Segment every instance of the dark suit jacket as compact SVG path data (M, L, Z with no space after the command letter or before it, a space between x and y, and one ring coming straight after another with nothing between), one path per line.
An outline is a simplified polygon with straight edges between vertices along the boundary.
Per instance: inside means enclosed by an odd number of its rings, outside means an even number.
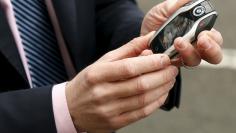
M133 38L139 35L140 28L143 17L143 13L138 9L134 0L52 0L66 44L74 66L75 66L76 72L80 72L85 67L90 64L107 51L114 49L127 42ZM52 107L52 98L51 93L52 85L39 88L29 89L29 84L14 40L4 13L0 8L0 88L0 132L37 132L41 133L50 132L56 132L56 130ZM170 105L167 105L168 109L172 108L174 104L179 105L175 102L176 96L169 97L169 101L172 101ZM179 81L174 90L174 95L179 95L178 91L180 84L179 86Z

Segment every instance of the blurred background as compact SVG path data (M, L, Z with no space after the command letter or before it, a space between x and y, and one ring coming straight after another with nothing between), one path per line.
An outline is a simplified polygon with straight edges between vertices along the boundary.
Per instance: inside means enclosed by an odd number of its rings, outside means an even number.
M219 14L219 17L215 28L221 32L224 38L224 60L220 65L214 66L210 65L206 62L202 62L201 66L192 70L182 69L183 84L182 91L182 101L180 109L175 109L171 112L157 111L149 117L141 121L120 130L118 133L189 133L232 133L236 131L236 46L235 42L236 36L236 7L235 9L236 1L234 0L211 0L215 6ZM146 12L155 5L163 1L164 0L138 0L140 6L143 11Z

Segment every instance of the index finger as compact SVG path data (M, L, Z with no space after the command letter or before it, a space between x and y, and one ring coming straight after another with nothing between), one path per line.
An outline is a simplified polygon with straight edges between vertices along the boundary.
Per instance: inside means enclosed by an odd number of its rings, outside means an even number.
M142 56L131 58L125 59L113 62L103 63L96 65L91 73L95 73L93 74L96 75L93 79L97 81L94 82L109 81L118 81L138 76L145 73L148 73L159 70L169 65L170 64L170 60L168 56L163 54L156 54L147 56Z

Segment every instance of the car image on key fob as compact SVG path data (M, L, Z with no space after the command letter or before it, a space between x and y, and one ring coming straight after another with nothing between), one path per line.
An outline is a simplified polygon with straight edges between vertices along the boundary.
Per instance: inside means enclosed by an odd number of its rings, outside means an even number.
M209 0L192 0L192 1L185 5L175 12L161 28L156 31L156 32L150 41L150 47L154 54L155 53L163 53L168 55L171 59L175 58L178 54L173 44L175 39L179 37L183 37L183 39L184 39L192 43L192 42L196 41L197 37L199 33L205 30L211 30L214 25L217 18L218 14L212 5Z

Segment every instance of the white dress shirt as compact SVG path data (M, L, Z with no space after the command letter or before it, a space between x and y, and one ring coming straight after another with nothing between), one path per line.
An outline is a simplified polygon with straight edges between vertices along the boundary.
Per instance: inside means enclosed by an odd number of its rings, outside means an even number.
M65 89L66 83L64 83L53 86L52 93L52 100L54 116L56 126L57 130L58 133L75 133L77 132L70 115L69 110L67 104L65 93ZM18 31L11 2L10 0L0 0L0 8L4 9L12 32L22 61L30 86L32 86L31 79L29 72L29 69L27 63L27 59L24 52L22 42L19 31ZM61 33L54 9L51 0L45 0L49 13L56 35L57 39L67 71L69 77L72 77L75 73L74 69L72 64L67 50L66 49L65 43Z

